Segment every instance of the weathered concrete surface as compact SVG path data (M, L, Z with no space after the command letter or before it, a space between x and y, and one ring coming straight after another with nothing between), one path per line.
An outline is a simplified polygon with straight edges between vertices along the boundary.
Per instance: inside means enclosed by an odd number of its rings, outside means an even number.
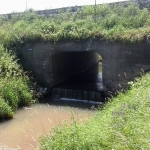
M150 70L150 43L146 40L139 43L130 44L117 42L116 43L99 40L90 40L77 42L69 41L70 42L47 43L28 43L22 46L18 51L23 59L25 66L31 68L41 79L47 86L51 87L55 84L60 76L60 72L63 75L65 69L62 69L62 71L58 71L58 66L65 68L65 66L61 66L62 60L66 60L68 64L70 63L69 69L74 67L73 65L71 68L71 62L79 60L79 64L75 68L82 66L84 62L84 57L86 63L92 64L92 57L95 64L96 58L97 60L95 53L83 53L84 52L91 52L93 51L97 53L102 56L103 61L102 66L103 64L103 82L109 90L117 90L121 86L125 87L126 83L134 79L138 75L140 75L141 69L145 71ZM59 51L60 53L66 52L72 52L72 59L68 59L66 55L60 55ZM84 54L80 57L79 52ZM58 73L53 71L57 68ZM94 55L89 58L89 54ZM79 69L80 72L83 69ZM56 63L58 58L58 63ZM57 74L58 78L55 75ZM64 57L64 59L60 57ZM78 56L79 57L73 57ZM64 76L67 77L67 75Z

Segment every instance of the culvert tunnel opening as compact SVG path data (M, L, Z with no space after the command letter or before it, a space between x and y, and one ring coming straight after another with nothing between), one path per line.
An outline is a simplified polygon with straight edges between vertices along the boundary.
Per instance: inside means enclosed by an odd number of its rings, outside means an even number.
M58 97L59 99L82 100L101 102L105 101L104 100L104 88L102 80L102 58L97 52L93 51L81 51L77 52L60 52L56 53L53 57L53 67L54 81L54 85L52 91L52 95Z

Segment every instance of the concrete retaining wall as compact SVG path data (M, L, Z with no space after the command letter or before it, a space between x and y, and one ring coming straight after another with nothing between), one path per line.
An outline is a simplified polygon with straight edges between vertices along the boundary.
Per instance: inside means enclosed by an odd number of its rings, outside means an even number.
M24 66L34 71L37 75L48 87L52 87L55 83L56 79L54 72L54 61L56 64L56 54L59 52L75 52L72 56L75 62L75 55L80 52L91 52L93 51L97 53L102 56L103 61L102 66L103 64L103 82L109 90L118 90L120 86L125 87L126 83L134 79L138 75L140 75L141 70L146 71L150 70L150 45L149 41L145 40L139 43L130 44L117 42L110 42L99 40L93 40L89 39L91 40L77 42L71 41L67 42L49 43L39 42L41 43L25 43L22 47L18 49L19 54L23 61ZM79 66L85 61L82 62L84 56L79 58ZM86 63L88 63L87 59L88 55L85 55L85 59ZM92 58L96 58L92 56L89 60L92 62ZM68 63L70 63L71 59L68 59ZM59 55L58 59L62 59ZM90 54L95 55L94 52ZM64 54L63 57L67 57Z

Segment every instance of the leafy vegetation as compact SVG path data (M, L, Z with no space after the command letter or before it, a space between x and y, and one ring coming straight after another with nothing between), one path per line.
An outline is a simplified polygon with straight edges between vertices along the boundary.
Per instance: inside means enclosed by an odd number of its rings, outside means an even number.
M11 14L11 19L6 15L0 17L0 42L6 47L15 47L26 42L49 41L54 42L68 40L77 40L75 41L90 39L88 38L97 39L102 39L112 41L133 42L140 41L146 38L148 39L150 35L150 12L148 8L144 8L140 9L138 5L134 3L130 2L127 4L118 4L110 5L106 4L102 5L97 5L97 7L91 6L86 6L80 9L76 12L72 12L69 10L65 12L60 10L57 15L53 14L48 16L38 15L32 9L27 12L16 14Z
M0 117L9 116L13 116L14 111L21 105L29 105L32 101L32 94L29 87L29 79L18 64L17 60L14 56L14 52L9 52L3 49L9 49L15 50L19 46L27 42L36 42L40 41L47 42L55 42L69 40L79 41L80 40L86 40L90 38L94 39L98 39L112 41L130 42L134 42L141 41L145 39L150 40L150 12L148 8L144 8L140 9L137 4L130 2L124 6L123 4L106 5L108 4L101 5L97 5L97 7L91 6L87 6L83 7L76 12L71 12L68 8L68 11L64 12L60 10L57 15L53 14L48 16L38 15L32 10L23 13L13 14L11 16L7 15L1 15L0 18L0 59L0 100L1 106L5 106L5 109L0 109Z
M37 15L34 11L30 10L30 11L18 14L12 14L10 19L8 15L4 15L0 16L0 94L0 118L11 118L19 106L26 105L31 105L33 93L30 89L29 79L18 63L14 53L6 50L7 49L15 49L22 44L29 42L36 42L40 41L47 42L55 42L69 40L86 40L90 38L112 41L133 42L141 41L145 39L150 40L150 10L146 8L140 9L137 4L129 2L127 5L118 4L110 5L97 5L97 7L91 6L87 6L80 9L74 13L69 10L66 12L60 11L60 13L56 15L42 16ZM84 124L77 124L74 120L71 126L67 124L63 127L55 128L51 135L41 138L41 144L39 149L44 150L50 149L55 150L55 149L60 150L82 150L80 149L89 150L104 150L111 149L126 150L149 149L150 145L150 137L149 130L150 120L148 119L150 112L149 106L150 92L150 74L146 74L140 79L136 79L136 82L132 83L129 91L124 94L120 94L115 98L106 104L106 106L98 111L94 118L93 118Z
M0 45L0 87L0 118L9 118L13 117L14 112L17 110L19 106L23 106L30 105L32 102L33 98L33 94L30 90L29 85L29 79L25 74L21 68L19 64L18 66L17 60L14 53L6 51L2 45Z
M117 150L138 150L143 149L148 150L150 146L150 134L149 129L150 121L149 117L150 111L150 74L146 74L140 78L138 78L133 82L130 83L130 88L125 94L121 93L116 97L110 100L104 107L97 111L96 115L91 119L87 122L83 124L78 124L73 120L71 125L66 124L62 127L58 127L53 130L50 135L41 138L39 150L108 150L112 149Z

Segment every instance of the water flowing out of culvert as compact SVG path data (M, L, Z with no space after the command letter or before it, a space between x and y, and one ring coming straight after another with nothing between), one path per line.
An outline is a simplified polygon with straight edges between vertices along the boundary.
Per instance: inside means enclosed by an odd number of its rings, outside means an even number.
M12 150L35 150L39 143L39 137L50 133L51 129L59 125L63 125L66 120L69 124L73 121L72 118L79 123L87 120L95 114L95 110L91 109L86 109L90 107L95 106L95 102L99 102L103 101L103 94L102 71L102 64L100 63L94 64L96 65L91 66L85 70L76 75L61 83L56 85L53 89L53 98L59 99L53 102L51 98L47 98L48 102L45 103L46 99L42 104L37 104L30 107L18 110L15 115L13 119L0 123L0 149L4 149L8 148ZM55 79L60 79L62 75L60 71L56 69L57 78ZM56 63L56 68L65 60L63 58L60 63ZM87 54L87 58L92 54ZM66 59L68 55L65 54ZM74 101L78 99L78 102ZM69 67L73 67L72 65ZM46 103L51 102L48 104ZM91 101L91 103L88 102ZM65 63L64 66L65 68Z
M14 117L14 119L0 123L0 149L21 150L35 150L36 148L39 144L39 137L50 133L51 129L59 125L63 125L66 120L69 123L73 122L72 117L76 122L81 122L85 121L94 115L95 111L93 110L83 109L72 107L63 106L57 105L40 104L36 104L36 105L26 108L18 110Z
M55 86L52 91L52 94L61 99L66 99L78 100L82 100L96 102L104 102L104 94L103 96L104 90L104 86L102 80L102 64L101 62L97 64L80 73L65 81Z

